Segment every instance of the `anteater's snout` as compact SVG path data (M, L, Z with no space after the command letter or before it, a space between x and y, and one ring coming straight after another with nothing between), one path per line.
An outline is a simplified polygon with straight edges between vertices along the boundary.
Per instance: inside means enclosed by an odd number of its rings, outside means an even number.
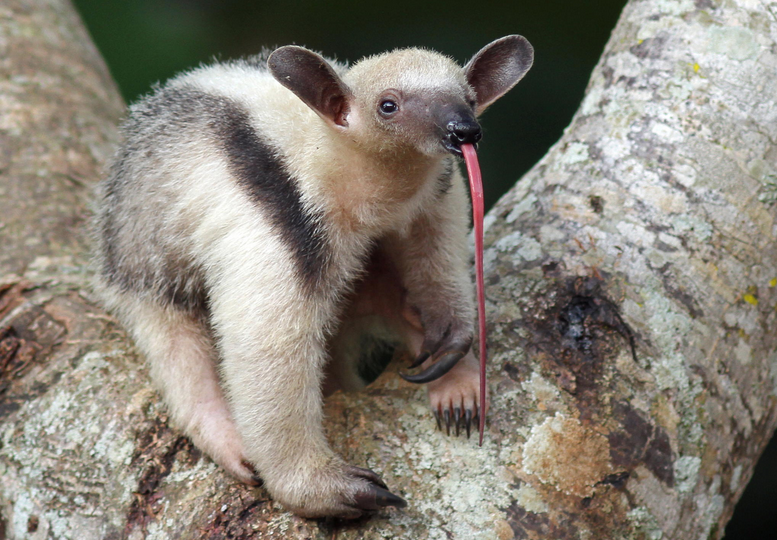
M446 127L450 142L456 146L463 144L476 144L482 137L482 131L480 125L473 119L465 119L467 120L450 121Z
M456 155L461 156L461 144L475 144L482 138L482 131L480 126L474 118L469 118L465 117L453 120L445 124L446 128L443 144L448 151Z
M434 119L442 144L447 151L459 156L462 155L460 148L462 144L475 144L482 138L481 128L475 117L472 107L457 97L452 97L448 99L433 102L431 108Z

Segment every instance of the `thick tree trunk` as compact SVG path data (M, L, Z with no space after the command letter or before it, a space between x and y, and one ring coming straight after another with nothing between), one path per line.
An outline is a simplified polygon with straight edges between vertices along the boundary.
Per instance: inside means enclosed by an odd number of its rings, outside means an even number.
M584 102L563 139L490 213L487 258L492 404L485 446L435 432L424 391L400 381L393 367L363 394L333 396L326 405L332 446L353 464L372 467L410 503L406 512L388 511L354 524L307 521L285 513L260 490L237 485L168 425L141 361L117 324L90 302L84 228L89 191L116 138L114 126L123 106L112 82L70 5L65 0L8 0L0 10L0 461L0 539L207 538L640 538L718 539L777 421L777 358L775 328L777 290L776 201L777 2L749 0L634 0L628 4L594 73Z

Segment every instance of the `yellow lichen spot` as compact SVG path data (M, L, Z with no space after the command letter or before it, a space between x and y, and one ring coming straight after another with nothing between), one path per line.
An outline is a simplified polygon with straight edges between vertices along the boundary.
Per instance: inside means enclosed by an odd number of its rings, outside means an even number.
M748 293L743 296L744 301L754 306L758 306L758 299L753 295Z
M768 282L770 287L774 287L777 286L777 278L773 278Z
M700 70L700 65L698 63L694 63L693 65L693 69L695 73L698 73Z

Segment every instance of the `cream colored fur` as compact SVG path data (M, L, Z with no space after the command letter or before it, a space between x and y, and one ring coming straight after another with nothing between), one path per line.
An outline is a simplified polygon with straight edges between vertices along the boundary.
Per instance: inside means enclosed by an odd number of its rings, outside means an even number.
M356 282L364 276L364 261L377 244L394 260L405 292L396 305L419 307L427 317L452 317L452 326L471 333L475 317L466 240L469 210L463 179L455 169L448 192L441 196L438 181L450 157L425 132L393 140L382 132L373 113L377 93L388 87L404 93L470 100L475 98L462 69L442 55L416 49L400 51L364 60L349 70L335 66L355 95L345 127L329 124L264 70L237 62L199 68L169 82L167 88L196 88L209 95L229 98L249 112L251 125L285 162L307 208L323 214L328 236L332 270L314 295L295 277L295 262L260 205L250 199L232 175L226 158L210 135L182 134L173 148L160 148L155 163L142 163L142 156L134 157L152 194L135 209L120 208L127 227L145 215L159 223L161 248L182 258L195 260L203 273L209 297L207 318L182 310L147 293L129 291L105 278L98 284L108 307L118 314L149 361L151 375L170 410L172 420L192 438L193 442L238 479L252 483L257 472L274 498L301 515L355 517L362 513L354 504L359 493L369 489L369 483L331 451L322 428L322 388L326 363L334 363L329 372L347 379L352 366L338 365L339 358L329 358L333 336L359 303L358 297L346 304ZM448 374L428 385L433 409L478 408L477 364L471 350ZM419 352L424 329L398 312L395 316L410 349ZM134 253L123 253L124 260L143 266Z

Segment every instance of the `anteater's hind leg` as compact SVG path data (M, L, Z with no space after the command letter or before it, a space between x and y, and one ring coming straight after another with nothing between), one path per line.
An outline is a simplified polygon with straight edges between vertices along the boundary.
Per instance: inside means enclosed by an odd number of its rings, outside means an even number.
M327 364L324 387L325 396L336 390L353 391L358 390L372 382L382 373L397 351L401 351L404 345L404 323L400 316L404 294L396 268L380 249L376 248L371 255L363 276L355 285L345 302L345 310L338 330L329 343L330 360Z
M245 451L220 385L216 368L217 354L208 326L198 317L173 307L164 307L154 302L127 297L117 303L119 315L131 330L136 343L147 358L152 379L164 398L173 423L187 434L194 444L241 481L256 485L260 481L245 458Z

